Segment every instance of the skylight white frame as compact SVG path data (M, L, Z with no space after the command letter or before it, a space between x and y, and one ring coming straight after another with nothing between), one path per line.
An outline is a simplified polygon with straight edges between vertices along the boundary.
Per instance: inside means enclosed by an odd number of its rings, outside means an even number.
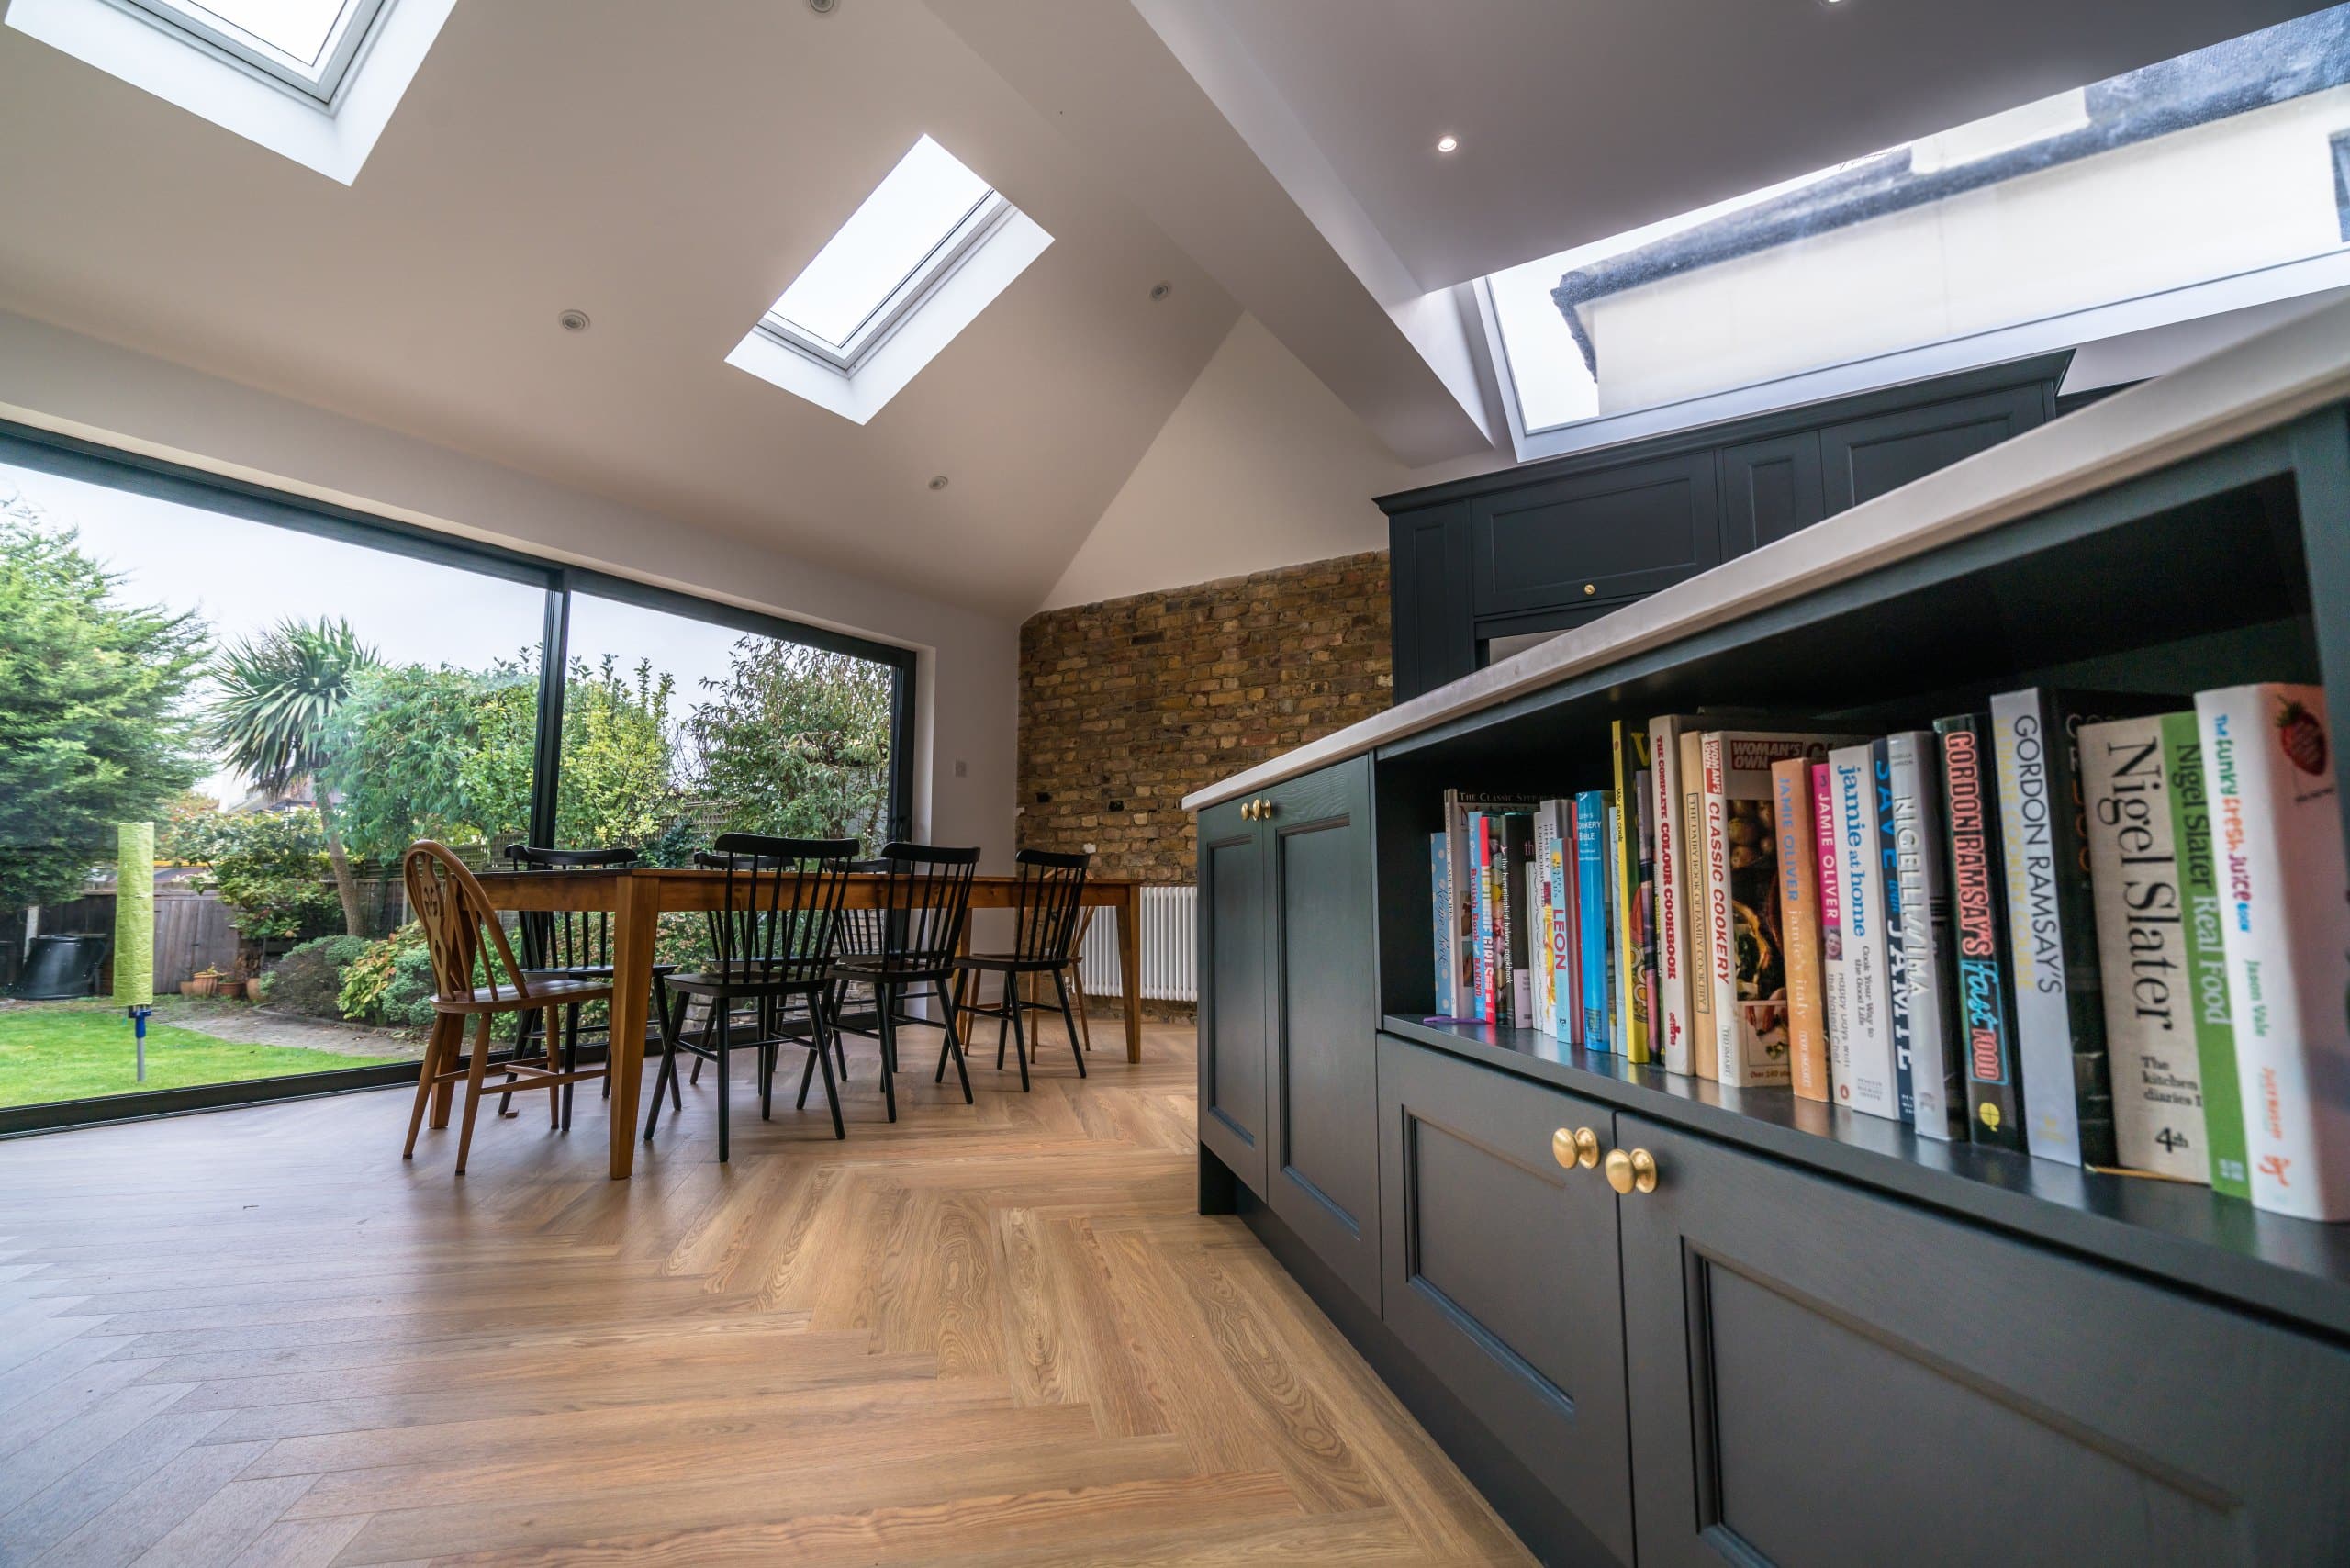
M849 335L846 342L837 347L771 308L761 318L758 330L792 350L814 359L843 375L854 375L954 274L1016 212L1007 199L990 187L878 303Z
M321 59L315 68L233 24L199 0L112 0L118 6L142 19L183 36L196 47L218 53L321 105L332 106L342 85L361 61L378 24L396 0L342 0L324 43Z
M115 78L344 185L353 183L457 0L377 0L368 27L345 62L330 102L210 43L192 29L139 6L113 0L6 0L5 26L41 41Z

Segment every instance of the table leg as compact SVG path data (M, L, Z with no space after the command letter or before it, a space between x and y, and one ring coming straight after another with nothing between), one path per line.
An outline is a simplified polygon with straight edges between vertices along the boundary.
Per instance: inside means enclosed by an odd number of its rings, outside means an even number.
M610 1002L609 1070L611 1076L609 1174L615 1181L632 1176L635 1149L658 901L657 890L649 879L625 875L617 878L619 887L613 920L613 991Z
M1127 1052L1129 1063L1138 1063L1141 1058L1142 1009L1139 945L1139 884L1127 884L1117 907L1119 952L1123 983Z

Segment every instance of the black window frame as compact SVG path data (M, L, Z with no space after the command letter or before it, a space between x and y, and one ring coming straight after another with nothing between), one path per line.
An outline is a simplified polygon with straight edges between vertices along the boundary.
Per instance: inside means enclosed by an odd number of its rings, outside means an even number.
M0 463L543 588L545 596L529 834L532 843L554 843L570 614L574 594L582 592L755 634L856 656L887 666L892 674L888 837L912 836L913 714L919 667L915 651L715 599L459 536L62 433L0 419ZM414 1082L418 1067L406 1063L0 1108L0 1137L73 1126L135 1120Z

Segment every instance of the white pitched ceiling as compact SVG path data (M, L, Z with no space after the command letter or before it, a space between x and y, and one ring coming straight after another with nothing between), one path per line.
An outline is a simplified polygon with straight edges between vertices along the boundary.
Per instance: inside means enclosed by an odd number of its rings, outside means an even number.
M908 0L853 0L828 17L783 0L709 0L655 7L632 0L480 0L458 6L355 185L342 187L14 32L0 35L0 305L594 491L982 608L1024 614L1042 599L1238 314L1227 296L925 8ZM1053 246L874 420L862 429L725 364L725 355L921 134L932 135L1054 234ZM557 327L567 308L591 316L584 334Z

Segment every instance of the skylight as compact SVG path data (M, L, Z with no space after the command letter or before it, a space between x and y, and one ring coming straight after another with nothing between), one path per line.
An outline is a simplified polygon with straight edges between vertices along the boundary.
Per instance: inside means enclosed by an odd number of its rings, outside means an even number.
M2337 173L2335 144L2350 135L2350 4L2337 6L1482 279L1479 293L1522 460L2087 342L2350 283L2350 176Z
M990 303L1050 244L1052 237L926 134L919 140L774 302L728 358L728 363L860 424L867 421Z
M140 9L246 63L319 99L331 101L384 0L132 0Z
M356 178L456 0L5 0L5 25L235 134L348 185Z
M927 135L922 137L769 308L763 323L845 370L879 341L904 310L918 303L927 287L957 263L1004 207L1003 200L983 181Z

